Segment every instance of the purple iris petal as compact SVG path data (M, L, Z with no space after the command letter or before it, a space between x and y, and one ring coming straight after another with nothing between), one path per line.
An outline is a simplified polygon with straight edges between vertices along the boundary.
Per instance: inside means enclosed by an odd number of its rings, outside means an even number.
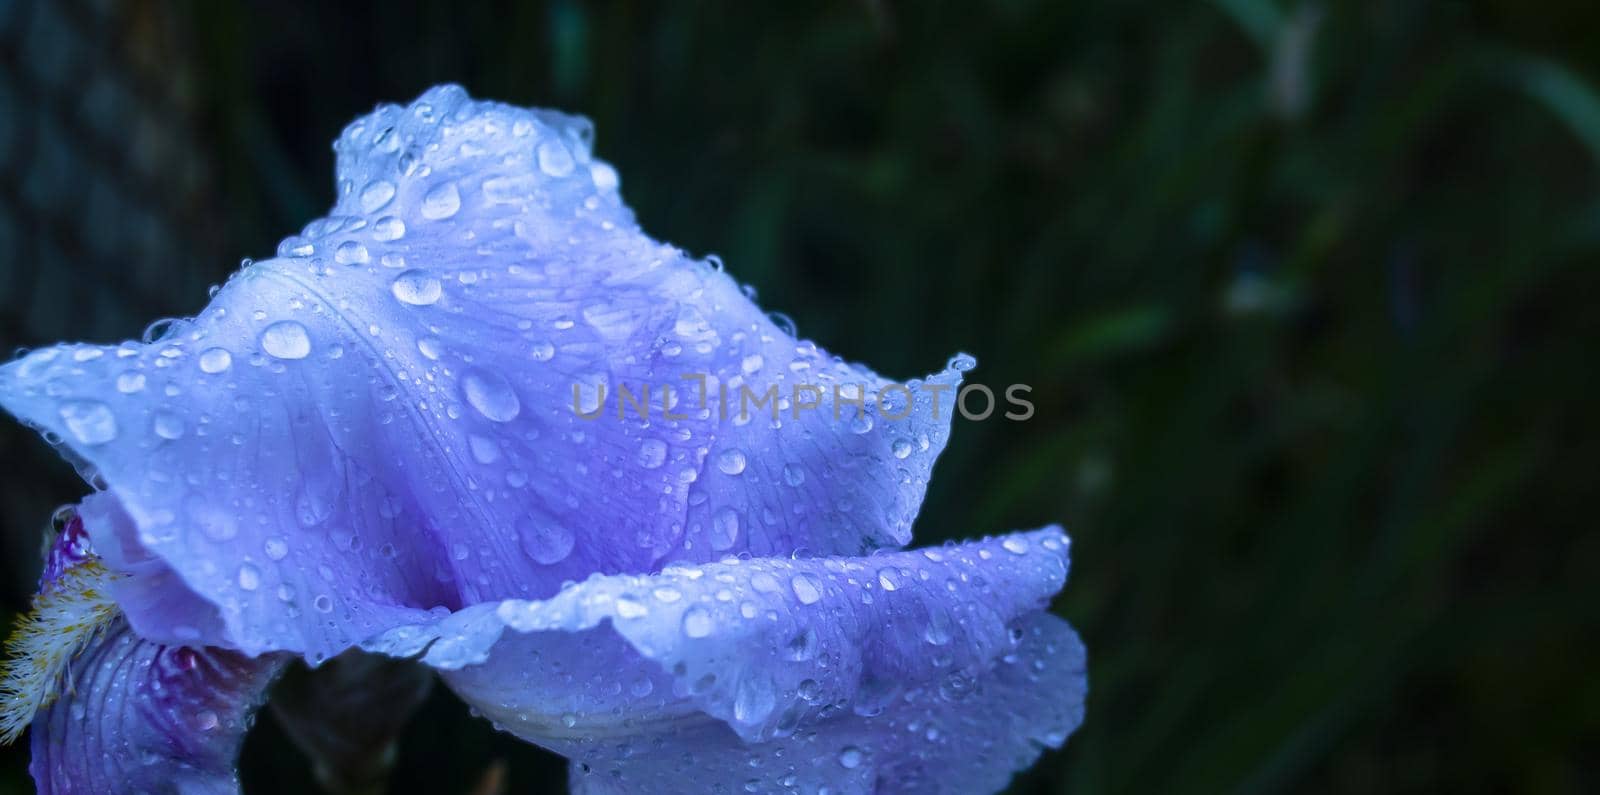
M0 368L0 405L56 437L106 484L113 501L88 528L99 547L120 550L128 619L146 638L263 651L291 650L318 661L396 624L489 600L541 597L591 573L647 572L674 560L704 561L727 555L852 554L905 543L948 426L959 371L955 367L903 389L795 339L767 317L726 273L642 234L620 199L614 170L590 156L587 121L471 100L457 87L432 90L408 107L386 106L351 125L337 141L339 201L331 214L230 279L204 311L148 344L55 347ZM649 418L631 402L619 419L617 393L625 385L635 397L652 390ZM827 394L819 408L795 406L797 384ZM587 421L576 412L594 407L606 387L605 416ZM667 388L677 395L672 418L663 414Z
M880 795L967 795L1003 790L1013 774L1031 765L1046 748L1059 748L1082 720L1086 685L1082 644L1064 621L1044 614L1019 621L1015 648L975 675L952 674L938 680L908 684L895 698L867 716L842 709L830 721L761 743L746 743L722 724L687 726L626 743L585 743L574 753L570 776L574 795L698 795L705 792L792 793L798 792L873 793Z
M40 596L26 622L54 629L60 637L21 634L12 640L17 657L8 663L7 686L30 683L28 692L7 692L7 696L48 703L33 717L31 770L40 793L167 792L200 795L237 793L236 758L252 716L270 682L291 656L282 653L252 659L228 650L165 646L140 638L117 613L94 608L102 597L95 592L108 577L77 513L71 513L47 554ZM74 657L61 656L76 645Z
M188 795L220 795L239 792L235 762L253 713L276 673L287 660L284 654L251 659L233 651L163 646L140 638L121 619L97 637L73 663L73 687L38 715L32 726L32 757L30 768L41 795L61 793L166 792Z
M670 567L658 574L595 577L547 600L480 605L424 626L396 628L368 648L400 655L420 654L423 662L444 670L449 685L506 730L589 764L635 764L604 758L617 744L639 751L667 736L716 739L707 753L726 761L798 745L789 762L763 768L770 790L787 775L850 792L854 766L827 765L809 772L800 764L822 745L835 743L830 758L853 746L871 750L880 769L973 767L936 752L945 743L911 739L887 744L873 739L896 737L913 720L936 739L967 744L981 740L1018 744L996 752L993 771L1008 774L1038 754L1024 740L1049 737L1058 746L1077 723L1083 696L1081 650L1063 637L1052 638L1076 668L1044 690L1027 694L1038 709L1021 710L1002 700L1000 680L1043 660L1043 652L1021 648L1040 621L1039 612L1065 579L1067 544L1059 529L1051 528L956 546L850 558L729 560L711 564ZM729 761L730 785L743 783L752 770ZM1011 731L997 738L976 737L1009 720ZM672 767L682 754L674 751L657 760ZM634 781L635 792L661 791Z

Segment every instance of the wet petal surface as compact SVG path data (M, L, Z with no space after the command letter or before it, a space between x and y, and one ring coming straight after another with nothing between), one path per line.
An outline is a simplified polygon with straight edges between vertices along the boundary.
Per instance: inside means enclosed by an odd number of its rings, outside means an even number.
M470 100L459 88L443 87L405 107L385 106L351 125L338 141L338 202L331 214L280 245L279 256L241 269L196 318L159 328L149 343L46 348L0 369L0 405L53 437L110 495L89 532L130 577L120 601L140 634L163 642L224 645L253 653L283 648L318 661L390 627L485 601L550 596L564 582L594 573L651 572L673 561L706 561L730 554L853 554L906 543L935 458L943 448L963 360L925 381L899 387L802 342L767 317L726 273L642 234L619 197L616 172L590 155L590 128L584 119Z
M941 748L924 734L922 743L900 743L907 724L951 733L948 742L979 742L978 734L998 728L994 698L1034 699L1044 712L1013 709L1019 731L980 739L994 748L994 764L976 765L1003 783L1024 755L1039 753L1029 738L1054 737L1058 746L1076 723L1082 700L1081 650L1063 625L1038 613L1066 578L1068 544L1058 528L1050 528L951 547L879 554L860 558L730 560L711 564L670 567L657 575L597 577L568 588L549 600L479 605L438 621L394 630L368 645L371 650L420 659L445 671L446 682L499 726L595 768L603 763L635 769L631 791L659 791L639 778L681 770L691 748L705 750L711 766L751 774L747 757L755 753L772 783L791 775L851 791L850 781L872 782L878 771L924 764L938 768L937 756L906 754ZM812 758L821 743L875 755L872 767L828 766L806 773L795 764ZM1008 683L1044 673L1036 664L1077 666L1051 693L1010 693ZM1067 652L1059 663L1043 663L1047 646ZM1031 631L1051 635L1025 651Z

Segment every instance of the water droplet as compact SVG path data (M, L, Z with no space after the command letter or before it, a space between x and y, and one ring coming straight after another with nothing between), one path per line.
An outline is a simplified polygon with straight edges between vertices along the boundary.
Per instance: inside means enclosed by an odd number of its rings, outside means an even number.
M288 553L288 544L283 538L274 536L267 539L264 543L264 551L268 558L274 561L278 561L284 559Z
M972 356L965 354L958 354L950 359L947 365L949 368L961 372L968 372L976 367L976 361Z
M314 245L304 237L298 236L291 236L281 241L277 249L278 257L295 258L310 257L315 251Z
M331 599L327 594L322 594L315 597L313 601L314 608L320 612L325 613L330 613L334 607Z
M470 434L468 438L470 448L473 458L481 464L491 464L500 459L502 453L498 444L492 439L476 434Z
M647 469L656 469L664 464L668 453L668 446L663 442L656 439L646 439L640 443L637 459L640 466Z
M440 220L448 218L454 215L459 211L461 204L460 194L455 182L446 182L428 191L423 198L420 208L420 212L423 217L430 220Z
M374 223L371 232L373 239L379 242L388 242L397 240L403 237L407 231L403 220L395 216L385 216Z
M862 750L854 746L846 746L839 754L838 761L841 766L847 769L854 769L860 766L864 759L864 754Z
M186 430L184 422L181 417L171 412L163 410L155 412L152 424L155 434L163 439L174 440L182 438Z
M364 245L355 241L346 241L336 246L334 258L336 262L343 265L359 265L367 263L370 257L368 251Z
M203 372L214 374L225 371L231 367L232 359L231 353L224 348L214 347L205 350L198 356L198 365Z
M571 152L564 144L554 140L547 140L538 147L537 156L540 168L547 175L558 178L571 174L575 166L575 162Z
M629 596L619 596L614 603L618 617L626 619L637 619L648 615L649 609L645 604Z
M116 388L119 393L130 394L136 393L144 389L146 384L146 379L143 374L135 371L128 371L119 375L116 380Z
M886 591L894 591L898 589L900 582L899 572L892 568L882 568L878 574L878 580L881 587Z
M821 592L815 581L805 574L795 574L791 581L791 586L797 598L803 604L808 605L816 603L821 597Z
M526 517L517 523L516 527L522 548L527 555L536 562L545 565L555 564L567 558L575 544L574 534L566 527Z
M712 548L717 551L723 551L733 547L738 537L740 521L738 513L732 507L722 507L713 516L710 540Z
M555 354L555 349L554 345L546 341L540 341L532 344L529 350L530 356L533 360L542 362L551 360Z
M719 454L717 462L719 470L728 475L739 475L745 470L747 461L744 453L736 448L729 448Z
M786 483L793 487L797 487L803 484L806 478L805 470L797 464L786 464L783 470L783 475Z
M895 440L892 444L892 453L896 459L905 459L909 457L913 449L913 447L910 441L902 438Z
M502 375L480 368L472 368L462 376L462 389L468 404L484 417L494 422L509 422L520 414L520 402L510 383Z
M386 206L393 198L396 192L394 184L385 180L378 180L366 185L361 194L361 205L363 212L368 213L376 212Z
M438 360L444 352L442 341L435 337L429 336L424 336L417 339L417 347L420 353L429 360Z
M252 564L246 563L240 566L237 575L237 581L240 588L246 591L254 591L260 586L260 571Z
M1029 550L1029 545L1026 539L1016 536L1009 536L1002 541L1003 548L1014 554L1021 555L1026 554Z
M290 320L276 322L266 327L261 333L260 342L263 349L267 354L280 359L295 360L304 358L310 353L311 347L310 341L306 328L298 322Z
M682 628L685 636L689 638L703 638L712 634L714 623L711 613L703 607L697 606L688 609L683 616Z
M116 438L118 431L115 416L105 404L94 400L71 400L60 404L59 413L68 430L79 442L89 445L96 445L109 442Z
M752 374L760 370L764 363L764 359L759 353L744 357L741 363L741 370L746 374Z
M416 306L428 306L438 301L442 295L442 285L439 279L427 271L413 269L402 272L391 283L391 293L401 302Z

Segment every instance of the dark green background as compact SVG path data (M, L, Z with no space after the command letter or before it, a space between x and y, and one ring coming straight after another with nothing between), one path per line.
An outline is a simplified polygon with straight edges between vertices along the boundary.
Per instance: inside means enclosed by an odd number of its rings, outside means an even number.
M1066 747L1017 780L1014 792L1576 792L1600 789L1600 640L1596 593L1600 545L1591 515L1600 445L1594 408L1600 301L1600 4L1561 2L1084 2L597 5L298 6L67 2L0 2L0 346L135 336L149 319L196 311L242 255L261 256L332 202L332 137L377 101L406 101L434 82L459 81L476 95L588 114L646 230L699 254L713 253L821 345L901 379L937 369L957 350L977 356L977 382L1031 384L1038 414L1028 422L959 422L918 524L921 544L1061 521L1074 536L1074 573L1056 608L1080 629L1091 649L1089 719ZM492 765L505 765L507 793L563 791L559 761L493 733L446 695L437 695L406 737L393 793L467 793ZM84 490L43 444L6 425L4 613L26 605L47 512ZM270 718L262 720L245 750L247 793L306 792L308 773ZM0 751L0 792L25 791L25 745ZM126 82L126 102L95 105L95 81Z

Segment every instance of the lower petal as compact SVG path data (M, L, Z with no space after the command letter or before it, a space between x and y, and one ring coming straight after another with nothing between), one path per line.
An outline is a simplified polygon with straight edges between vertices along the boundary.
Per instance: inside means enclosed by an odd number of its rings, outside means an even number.
M573 757L570 778L573 795L698 795L702 793L791 793L962 795L997 792L1048 748L1059 748L1082 721L1086 686L1084 649L1076 634L1059 618L1043 614L1028 620L1020 646L980 677L932 683L910 689L878 715L847 714L781 740L748 745L722 724L657 735L636 743L594 743Z
M90 792L177 793L184 795L219 795L239 792L236 758L255 711L287 655L249 658L232 651L166 646L140 639L121 618L96 637L72 663L71 675L60 697L38 714L32 726L32 773L41 794Z

